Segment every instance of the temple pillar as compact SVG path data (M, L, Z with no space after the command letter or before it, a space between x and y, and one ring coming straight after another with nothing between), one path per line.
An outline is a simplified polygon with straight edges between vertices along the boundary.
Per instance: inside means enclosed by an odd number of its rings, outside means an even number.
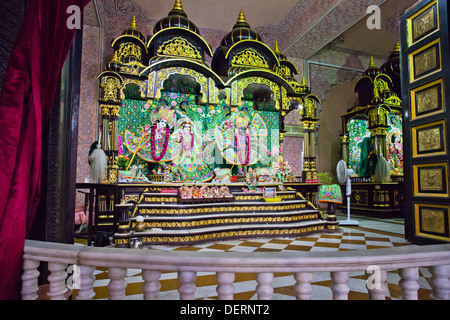
M349 154L349 136L346 134L340 136L341 142L341 155L343 160L348 164Z

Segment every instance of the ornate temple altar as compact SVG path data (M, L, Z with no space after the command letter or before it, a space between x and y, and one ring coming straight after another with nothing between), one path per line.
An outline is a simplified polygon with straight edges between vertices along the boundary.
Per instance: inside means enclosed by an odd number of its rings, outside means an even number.
M352 186L352 192L350 200L351 210L357 213L391 217L402 215L403 181L402 107L400 97L399 54L400 50L398 41L387 61L379 69L375 66L373 58L363 76L355 85L354 91L358 94L358 105L348 109L346 114L342 116L342 132L341 136L342 156L349 169L354 170L351 176ZM341 188L345 190L346 186L342 184Z
M193 219L202 225L206 222L190 213L211 213L219 208L222 215L230 215L236 211L260 215L260 219L239 217L239 221L269 221L267 214L275 211L288 212L287 216L269 219L273 222L309 220L309 230L335 230L337 225L326 221L314 206L317 183L315 136L318 98L312 94L304 78L299 84L293 76L298 73L296 67L280 51L277 44L273 50L267 46L247 22L242 9L235 24L215 51L204 40L195 24L189 20L182 7L181 1L177 0L168 15L155 24L152 36L145 38L139 30L134 17L129 28L112 41L114 57L99 76L101 120L100 142L108 158L107 184L140 183L145 185L137 194L135 189L124 187L109 194L115 196L114 206L130 208L127 199L132 195L139 198L133 204L134 212L130 212L131 220L121 230L132 228L137 213L161 214L164 205L178 220ZM304 133L303 168L302 177L294 177L289 170L289 164L283 161L284 117L295 108L300 108ZM214 201L202 203L173 203L182 186L203 186L207 184L219 184L227 187L240 204L219 204ZM267 188L276 188L286 193L277 204L263 201L262 192ZM153 222L151 215L145 215L146 227L160 226L162 222ZM148 193L159 193L168 188L170 195L157 195ZM297 225L297 235L307 230ZM279 227L280 230L295 226L291 224ZM160 200L140 202L148 198ZM206 61L207 55L211 60L211 66ZM155 189L157 184L161 184L160 190ZM283 191L290 184L289 191ZM217 237L206 236L210 240Z

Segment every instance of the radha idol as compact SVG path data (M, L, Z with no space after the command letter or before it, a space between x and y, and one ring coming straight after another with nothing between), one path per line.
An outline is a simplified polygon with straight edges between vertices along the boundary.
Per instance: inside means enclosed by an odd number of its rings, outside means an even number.
M176 157L173 161L175 165L181 166L184 170L193 171L201 167L203 162L203 138L196 128L193 122L189 118L185 117L179 120L175 130L172 135L172 139L174 140L174 148L173 152Z

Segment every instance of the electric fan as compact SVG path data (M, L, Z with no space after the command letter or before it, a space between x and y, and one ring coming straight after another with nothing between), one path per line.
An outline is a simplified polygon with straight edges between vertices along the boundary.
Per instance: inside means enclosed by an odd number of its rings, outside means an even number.
M359 225L358 221L350 219L350 205L351 187L351 183L350 174L353 174L353 170L347 168L347 164L344 160L340 160L337 165L336 169L338 182L341 184L346 183L347 208L347 219L345 220L341 220L339 221L339 225L351 226L357 226Z

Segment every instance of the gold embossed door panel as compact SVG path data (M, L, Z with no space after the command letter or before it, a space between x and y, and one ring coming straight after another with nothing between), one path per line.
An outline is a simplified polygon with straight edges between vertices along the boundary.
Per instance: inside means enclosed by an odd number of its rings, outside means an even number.
M450 242L450 230L449 163L449 130L450 114L448 108L450 87L448 17L449 6L446 0L422 0L406 11L401 20L401 32L400 37L401 53L402 101L405 109L403 113L405 202L405 235L408 240L418 243Z

